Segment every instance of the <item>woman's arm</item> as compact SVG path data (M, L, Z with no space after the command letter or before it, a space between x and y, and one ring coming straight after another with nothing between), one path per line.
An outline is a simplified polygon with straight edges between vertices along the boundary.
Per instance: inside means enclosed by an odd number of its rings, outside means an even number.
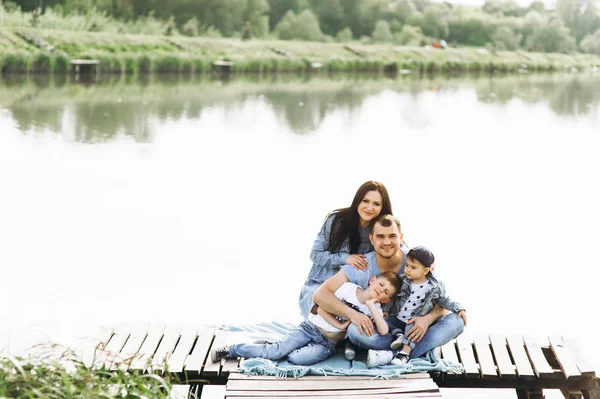
M310 256L312 263L317 266L328 268L333 268L333 266L338 265L345 264L349 253L340 251L335 253L328 251L330 233L333 221L336 216L335 214L328 217L313 243Z

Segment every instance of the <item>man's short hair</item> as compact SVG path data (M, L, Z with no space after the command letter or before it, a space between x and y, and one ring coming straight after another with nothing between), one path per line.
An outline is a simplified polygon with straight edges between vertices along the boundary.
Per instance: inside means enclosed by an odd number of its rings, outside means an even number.
M394 223L396 224L400 233L401 233L401 225L399 220L394 216L390 214L383 214L385 215L380 215L372 222L371 227L371 235L373 232L375 224L379 223L381 226L385 227L389 227Z

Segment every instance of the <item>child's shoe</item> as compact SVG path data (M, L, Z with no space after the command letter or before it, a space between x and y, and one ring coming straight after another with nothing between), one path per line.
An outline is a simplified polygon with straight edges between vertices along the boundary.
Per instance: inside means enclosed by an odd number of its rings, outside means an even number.
M386 350L368 350L367 361L367 367L371 368L373 367L387 365L392 361L393 357L393 352Z
M402 342L404 335L400 333L400 334L396 336L396 339L392 342L390 346L392 350L397 350L402 348L404 344Z
M397 365L406 364L409 360L409 354L407 354L403 352L398 352L394 358L391 361L392 364Z
M223 359L229 357L229 348L226 346L212 350L211 353L211 358L212 362L218 362Z

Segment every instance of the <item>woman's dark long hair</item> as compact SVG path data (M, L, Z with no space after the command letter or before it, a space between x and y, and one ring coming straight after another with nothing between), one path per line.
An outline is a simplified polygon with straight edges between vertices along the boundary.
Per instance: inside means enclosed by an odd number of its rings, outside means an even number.
M350 254L356 254L360 243L359 223L360 219L357 209L359 205L367 193L371 191L378 191L382 198L382 207L380 215L387 214L392 214L392 208L391 203L387 189L382 183L375 181L367 181L360 186L355 195L350 207L337 209L327 214L328 219L331 215L335 215L330 233L327 251L334 253L338 252L346 238L349 238Z

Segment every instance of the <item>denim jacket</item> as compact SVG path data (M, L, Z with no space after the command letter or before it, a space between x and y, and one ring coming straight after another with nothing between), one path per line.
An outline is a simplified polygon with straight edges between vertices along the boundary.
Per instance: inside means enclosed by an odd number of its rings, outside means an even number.
M453 301L446 293L445 286L443 282L435 278L432 273L428 273L427 277L432 287L431 289L424 299L424 302L414 310L413 316L422 316L430 312L436 303L443 308L451 311L457 313L465 308L460 303ZM389 316L396 316L409 298L411 293L411 281L404 276L402 286L391 306L389 312Z
M310 257L313 263L307 280L312 280L316 282L322 283L337 272L340 268L340 266L346 264L346 260L350 253L350 246L348 237L342 244L338 252L334 253L327 251L332 224L336 214L328 217L313 244L311 251ZM373 247L369 239L370 227L360 228L360 236L361 240L358 250L358 254L364 254L373 250Z
M342 244L338 252L334 253L327 250L332 224L336 215L334 214L328 217L313 243L310 256L313 264L299 296L299 305L302 316L306 319L313 305L312 297L317 288L325 281L339 271L341 266L345 264L347 258L350 254L350 247L348 237ZM360 228L360 236L361 240L358 250L358 254L364 254L373 250L372 244L369 239L370 227Z

